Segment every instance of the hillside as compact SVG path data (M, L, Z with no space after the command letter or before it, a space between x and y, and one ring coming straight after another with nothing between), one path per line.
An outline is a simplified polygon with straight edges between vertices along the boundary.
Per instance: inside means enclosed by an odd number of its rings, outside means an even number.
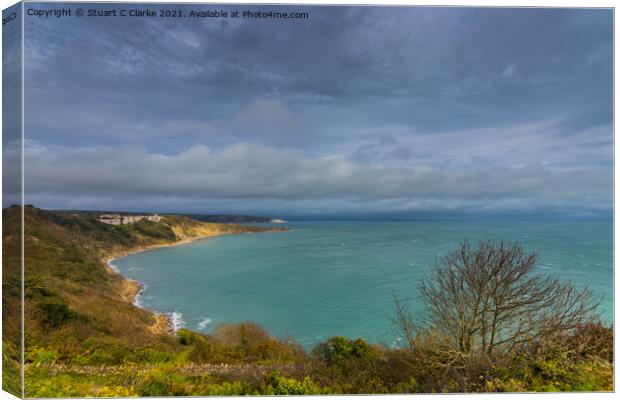
M134 306L129 300L131 290L126 279L109 271L101 261L112 256L127 253L144 248L166 245L209 236L278 230L282 229L198 222L185 217L167 216L160 222L141 221L137 223L119 226L108 225L86 217L50 212L28 206L25 209L25 299L26 363L35 363L46 354L44 349L55 349L54 362L74 362L77 353L100 342L104 346L119 340L118 351L152 345L163 348L175 348L176 342L172 338L154 335L149 328L156 323L153 313ZM19 359L20 274L19 269L20 239L19 231L20 211L19 206L3 210L3 320L5 368L5 387L18 392L18 377L10 375L18 372L12 364Z

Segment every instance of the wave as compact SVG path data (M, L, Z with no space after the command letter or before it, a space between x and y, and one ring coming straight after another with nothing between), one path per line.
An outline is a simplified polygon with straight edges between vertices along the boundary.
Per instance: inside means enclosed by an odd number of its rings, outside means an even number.
M205 318L205 319L200 322L199 321L198 328L201 330L205 329L207 325L211 323L213 321L209 318Z
M186 324L182 317L182 313L178 312L179 311L175 311L171 313L169 313L172 325L173 331L176 332L180 329L184 328Z
M141 303L141 299L145 290L148 286L146 283L137 281L140 286L140 289L136 295L135 296L134 301L134 305L140 308L145 308L142 302Z
M116 266L110 261L108 261L108 265L115 273L120 274L120 269Z

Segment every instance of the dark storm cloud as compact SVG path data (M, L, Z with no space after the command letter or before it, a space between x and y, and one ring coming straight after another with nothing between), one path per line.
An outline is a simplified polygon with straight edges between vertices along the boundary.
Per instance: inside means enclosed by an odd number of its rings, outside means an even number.
M81 197L89 205L105 193L127 208L144 198L176 198L181 207L196 208L225 197L230 209L259 208L270 201L300 213L321 202L321 209L337 211L353 204L389 209L444 208L454 207L511 209L549 207L609 209L611 205L612 41L612 13L608 10L351 7L299 7L310 14L309 20L255 20L93 19L26 19L27 136L31 142L31 195L61 208L67 192L78 207ZM246 149L217 180L212 173L231 151ZM276 159L306 160L299 165L259 163L252 157L263 152ZM66 163L55 176L49 176L53 153L62 154ZM183 168L176 165L198 149L209 149ZM105 163L99 175L90 159ZM153 181L139 178L139 174L153 174ZM174 5L187 10L206 7ZM345 165L347 173L332 175ZM288 11L290 7L273 7L268 9ZM134 158L128 148L138 149Z

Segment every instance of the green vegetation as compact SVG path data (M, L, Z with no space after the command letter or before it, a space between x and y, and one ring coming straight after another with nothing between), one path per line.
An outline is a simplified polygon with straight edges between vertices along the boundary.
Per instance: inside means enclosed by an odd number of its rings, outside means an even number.
M547 319L554 329L528 329L527 335L506 324L491 338L490 322L496 314L504 320L515 314L541 317L536 308L505 310L511 296L499 297L500 286L478 285L482 282L500 282L490 278L497 271L490 262L477 262L490 275L482 280L464 280L479 290L457 290L453 294L469 305L480 299L478 308L449 307L442 297L427 296L430 324L418 324L402 301L396 303L396 325L404 347L391 348L357 339L334 337L307 351L292 340L273 337L253 322L220 326L209 336L183 329L173 335L152 329L157 320L153 314L131 304L132 288L125 279L107 270L103 260L115 254L200 236L266 230L258 227L203 223L180 217L167 216L160 222L141 221L133 225L109 226L88 217L49 212L27 206L26 213L26 300L25 387L27 397L129 397L133 396L382 393L534 391L612 391L613 331L593 318L596 306L589 308L588 296L551 281L539 281L558 302L545 302L557 311L567 304L579 312L570 319ZM19 394L19 303L20 285L19 262L19 207L3 210L4 223L3 322L3 389ZM499 258L501 266L512 265L527 278L529 257L518 246L499 249L490 243L484 248ZM470 271L451 264L452 253L438 269L445 273ZM429 295L442 283L431 275L424 283ZM520 340L509 347L499 338L509 334ZM459 248L464 256L475 256L479 248ZM520 278L502 287L519 288ZM530 300L539 301L540 291L533 290ZM456 324L453 315L460 315L461 324Z

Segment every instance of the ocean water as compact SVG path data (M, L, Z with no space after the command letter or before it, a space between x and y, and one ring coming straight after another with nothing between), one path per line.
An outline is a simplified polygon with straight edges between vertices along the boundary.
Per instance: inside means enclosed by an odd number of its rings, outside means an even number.
M613 258L612 223L596 221L534 222L530 221L388 222L314 222L289 222L289 232L246 234L205 239L184 245L147 251L115 260L111 263L125 276L142 282L146 287L139 298L140 305L157 311L174 313L176 325L207 333L220 324L247 321L257 322L271 333L283 337L290 336L308 348L334 335L362 338L391 345L395 340L392 324L394 294L410 302L414 315L422 313L423 307L416 289L419 279L465 238L473 242L483 239L518 241L528 249L540 251L540 262L535 271L574 281L579 286L588 285L604 301L600 310L605 321L613 322Z

